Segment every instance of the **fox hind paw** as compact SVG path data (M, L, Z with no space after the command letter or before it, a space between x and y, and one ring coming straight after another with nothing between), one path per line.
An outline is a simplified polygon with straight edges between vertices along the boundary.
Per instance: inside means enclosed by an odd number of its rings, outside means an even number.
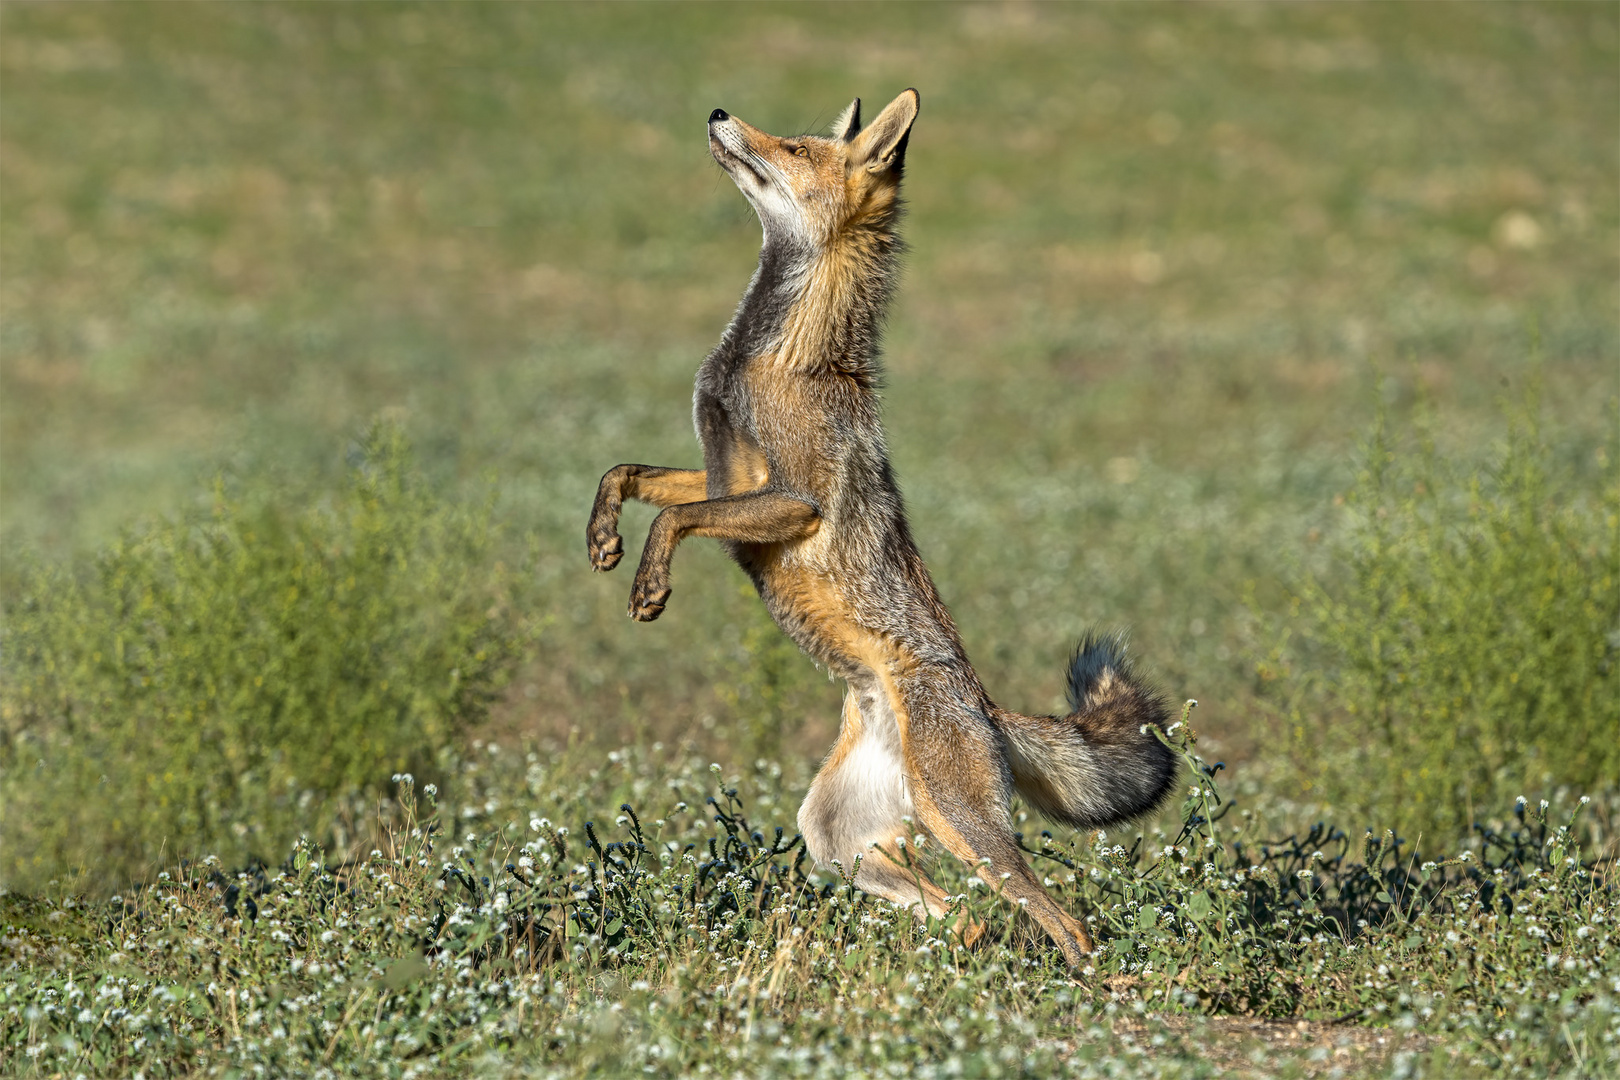
M964 916L959 919L954 928L962 944L967 948L972 949L976 948L985 937L987 930L986 924L970 917Z

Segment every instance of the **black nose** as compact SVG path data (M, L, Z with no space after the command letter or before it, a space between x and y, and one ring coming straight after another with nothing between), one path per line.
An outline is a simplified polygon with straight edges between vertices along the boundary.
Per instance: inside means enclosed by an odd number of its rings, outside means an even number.
M728 120L729 118L728 114L723 109L717 108L712 111L708 119L710 123Z

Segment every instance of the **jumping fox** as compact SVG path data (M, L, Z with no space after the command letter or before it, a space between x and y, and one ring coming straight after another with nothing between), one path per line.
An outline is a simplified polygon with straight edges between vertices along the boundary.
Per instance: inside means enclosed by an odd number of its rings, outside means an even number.
M1093 947L1085 926L1051 899L1020 853L1009 816L1014 792L1052 820L1079 828L1101 827L1155 808L1175 781L1176 760L1146 727L1168 719L1163 701L1135 675L1117 638L1086 637L1069 668L1070 715L1025 716L993 704L968 661L959 634L913 542L886 448L878 401L880 327L896 276L900 180L920 96L908 88L863 127L858 98L836 119L830 137L770 135L717 108L708 119L709 151L750 202L764 228L758 267L728 328L697 371L693 418L705 461L703 470L618 464L600 482L586 535L593 569L611 571L624 554L617 526L624 499L638 499L662 508L651 527L631 592L629 615L642 622L658 618L670 596L671 559L688 535L716 538L749 575L777 624L808 654L848 683L840 733L798 814L798 827L818 863L858 869L854 883L869 893L943 916L948 897L936 884L903 865L905 837L920 828L1036 919L1075 967ZM962 932L971 942L982 930L970 924Z

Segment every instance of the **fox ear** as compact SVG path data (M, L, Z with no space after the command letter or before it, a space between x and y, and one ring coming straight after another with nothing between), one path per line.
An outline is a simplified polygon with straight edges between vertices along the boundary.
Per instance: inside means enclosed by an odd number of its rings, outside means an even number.
M834 138L847 142L855 138L861 129L861 100L857 97L838 117L832 124L831 132Z
M902 169L910 130L919 110L920 98L916 89L907 89L882 110L872 123L858 134L852 143L850 159L852 166L863 166L870 172L891 171L898 174Z

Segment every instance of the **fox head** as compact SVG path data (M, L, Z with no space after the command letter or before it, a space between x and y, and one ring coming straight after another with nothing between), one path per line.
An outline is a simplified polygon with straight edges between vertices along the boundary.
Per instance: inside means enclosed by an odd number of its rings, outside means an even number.
M918 113L920 100L916 89L907 89L885 107L871 123L863 127L858 97L834 122L830 136L773 136L717 108L709 115L708 137L711 154L735 182L761 219L767 244L785 242L823 250L842 233L863 223L884 225L893 217L910 129Z

